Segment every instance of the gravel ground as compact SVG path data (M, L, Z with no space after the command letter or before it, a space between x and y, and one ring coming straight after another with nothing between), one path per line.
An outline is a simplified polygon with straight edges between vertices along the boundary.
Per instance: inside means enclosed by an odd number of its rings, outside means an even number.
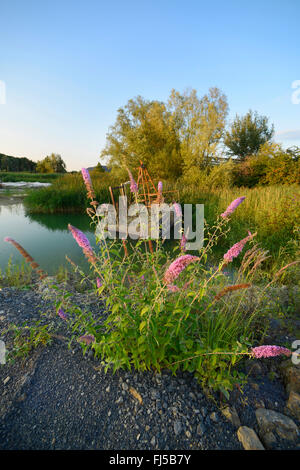
M189 372L181 372L175 377L165 370L160 374L149 372L142 373L121 371L104 373L99 361L88 355L84 356L78 344L68 350L65 340L57 338L49 346L35 350L26 360L0 366L0 449L39 450L64 449L134 450L139 449L177 450L224 449L238 450L243 448L237 437L237 429L221 414L219 396L209 399ZM235 406L242 424L258 431L255 410L261 406L283 413L287 397L285 389L276 372L277 361L244 362L245 371L249 374L249 381L242 393L236 389L231 395L230 403ZM46 300L35 290L25 291L9 288L0 290L0 326L1 330L11 322L19 324L49 317L60 326L60 334L65 335L63 322L55 316L52 303ZM96 299L87 298L86 294L76 294L76 302L93 309L96 304ZM284 441L281 448L299 448L297 442L292 445ZM134 395L133 389L141 396L142 404ZM46 313L47 317L41 317L41 313Z

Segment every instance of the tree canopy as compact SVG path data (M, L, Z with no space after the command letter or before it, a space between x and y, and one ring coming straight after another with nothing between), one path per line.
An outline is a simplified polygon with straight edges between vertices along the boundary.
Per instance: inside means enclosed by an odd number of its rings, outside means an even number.
M249 111L245 116L240 117L237 115L229 130L225 134L224 142L228 149L228 154L231 156L237 156L242 160L249 156L257 153L262 145L270 141L274 133L274 125L269 126L268 118L265 116L261 116L256 112Z
M65 173L66 171L66 165L62 158L59 154L54 154L53 152L50 156L46 156L43 160L37 162L36 169L37 172L44 173Z
M154 100L146 100L140 96L134 99L129 100L126 105L118 110L116 122L108 131L106 145L99 158L109 157L109 166L121 166L125 164L132 169L136 168L142 160L154 177L173 179L180 177L185 172L193 173L198 169L208 167L217 156L217 147L224 131L228 107L226 97L216 88L211 88L208 93L201 98L197 96L196 90L187 91L182 94L173 89L167 103Z

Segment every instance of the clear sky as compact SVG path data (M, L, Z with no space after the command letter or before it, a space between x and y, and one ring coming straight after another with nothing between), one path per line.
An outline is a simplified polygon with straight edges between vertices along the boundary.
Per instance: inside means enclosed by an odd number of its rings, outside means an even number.
M10 155L27 157L36 161L53 152L61 154L69 170L95 165L105 144L106 133L115 120L118 108L125 105L129 99L141 94L146 99L167 100L172 87L181 92L188 87L196 89L201 97L212 86L218 86L227 96L230 109L229 119L233 119L236 113L245 114L250 108L268 116L276 131L275 140L287 146L300 145L300 92L298 104L292 104L292 83L298 80L300 90L300 0L253 0L249 1L221 0L138 0L32 1L0 0L0 103L5 83L6 104L0 104L0 152Z

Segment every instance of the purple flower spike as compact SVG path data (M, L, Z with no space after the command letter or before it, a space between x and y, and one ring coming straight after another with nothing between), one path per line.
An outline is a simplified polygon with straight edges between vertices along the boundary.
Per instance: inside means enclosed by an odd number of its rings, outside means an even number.
M88 197L91 199L93 199L94 195L93 187L90 175L87 169L83 168L82 167L81 171L84 182L88 192Z
M77 243L82 249L85 255L89 261L93 264L96 262L96 258L89 241L85 235L78 229L69 224L68 227Z
M257 234L253 234L252 236L251 232L248 232L249 235L243 239L239 242L235 244L228 250L224 256L224 260L228 262L230 262L236 257L240 254L243 249L245 244Z
M221 217L225 218L233 213L238 206L244 201L245 197L244 196L236 199L228 206L225 212L221 214Z
M161 194L162 193L163 187L163 183L160 181L159 180L158 186L158 190Z
M173 202L173 207L176 215L178 218L182 217L182 209L180 204L176 202L174 204Z
M64 319L62 320L67 320L67 318L68 318L66 313L64 312L62 308L59 308L58 312L57 312L60 318Z
M88 345L95 341L95 337L92 335L83 335L78 338L78 342L82 342Z
M167 286L169 291L172 292L178 292L180 290L179 287L173 284L170 284Z
M183 255L179 257L174 261L173 261L169 267L166 271L164 276L164 280L165 282L168 286L173 284L173 282L186 267L191 263L199 259L199 257L191 255L187 254L189 255Z
M130 183L130 190L132 193L136 193L138 192L138 188L137 184L134 179L129 169L127 167L128 175L129 173Z
M101 280L98 276L96 280L97 288L103 287L101 286L103 285Z
M251 352L255 358L262 358L273 357L281 355L289 356L292 354L290 350L284 347L281 347L273 345L264 345L258 347L252 348Z

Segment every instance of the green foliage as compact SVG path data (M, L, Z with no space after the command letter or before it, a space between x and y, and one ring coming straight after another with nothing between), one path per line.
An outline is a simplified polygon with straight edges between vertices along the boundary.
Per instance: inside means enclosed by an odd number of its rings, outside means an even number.
M300 160L296 159L292 153L288 151L284 151L279 144L269 143L265 143L260 148L257 154L246 158L242 163L236 165L233 171L235 185L253 187L257 185L292 184L300 182Z
M5 155L6 154L0 154L0 171L11 172L16 172L25 171L32 172L36 171L36 163L24 157L23 158L19 158Z
M43 160L37 162L36 169L37 172L44 173L65 173L66 171L66 165L61 156L57 154L52 153L50 156L46 156Z
M50 334L51 328L48 324L41 325L41 321L37 321L33 326L29 326L24 323L20 326L14 324L10 325L7 331L12 337L12 347L8 350L7 359L9 361L13 361L17 359L23 359L34 349L40 346L44 346L50 344L52 340L51 333Z
M176 127L171 114L167 109L164 103L157 101L148 101L139 96L135 99L131 99L124 108L119 108L116 123L111 127L107 136L107 143L105 149L101 152L101 157L110 156L110 166L122 166L124 163L133 169L139 166L141 160L146 164L150 172L154 177L159 175L160 178L168 178L173 179L181 175L180 145L177 132Z
M174 122L176 122L180 141L180 150L183 163L183 177L186 182L194 182L195 178L194 175L199 173L201 170L209 168L213 162L218 161L218 148L224 132L228 107L226 96L217 88L210 88L208 93L199 98L195 89L181 94L175 90L172 90L168 103Z
M227 146L229 155L234 156L238 156L242 160L251 155L256 154L262 145L270 140L274 133L274 128L273 124L269 129L268 117L264 116L259 116L257 112L254 113L250 110L245 116L241 117L237 115L231 126L230 130L226 132L224 140L225 145Z
M181 94L173 89L167 104L157 101L148 101L139 96L135 99L130 99L125 107L119 109L116 122L108 131L106 148L101 152L101 157L110 157L110 166L121 166L125 164L132 170L139 166L140 160L146 165L149 171L154 178L175 180L183 174L187 174L187 178L199 169L208 167L217 156L217 148L223 134L228 107L226 97L216 88L211 88L208 93L199 99L195 90Z
M80 174L67 174L54 181L50 187L35 189L29 192L24 202L29 211L33 213L78 212L85 212L85 208L88 204L86 190ZM105 180L102 175L93 172L92 178L98 203L110 202L109 197L108 185L116 185L117 183L113 174L105 174Z
M26 182L46 182L50 183L62 175L56 173L52 174L48 173L41 173L19 172L0 172L0 181L3 182L17 182L21 181Z
M0 287L16 287L18 288L30 285L32 281L33 272L30 266L26 263L24 261L20 264L13 264L11 256L5 269L2 271L0 267Z
M143 371L152 369L157 370L168 368L175 374L180 369L187 370L195 375L203 386L222 391L226 396L236 383L243 383L245 377L237 371L236 366L243 356L248 354L252 343L264 331L265 317L258 298L254 308L245 308L246 289L236 291L220 299L215 297L224 287L228 281L223 272L224 260L212 267L209 256L213 247L228 231L228 219L219 218L207 229L205 246L199 251L199 260L186 268L176 280L177 291L171 291L164 281L164 274L174 256L182 254L178 245L171 254L165 250L161 242L157 240L154 252L149 252L145 241L140 240L133 244L128 243L128 253L125 257L121 241L104 239L101 235L97 240L99 248L97 263L93 265L93 278L100 277L102 285L96 289L99 300L100 311L98 315L84 311L76 305L70 306L70 294L63 293L61 301L56 303L56 309L63 308L68 314L67 323L71 331L71 341L76 340L81 341L81 336L92 335L92 345L82 343L84 354L90 346L97 357L99 357L106 371L111 368L115 371L120 368L135 369ZM245 277L250 284L255 275L256 268L262 260L262 251L256 248L256 253L251 262L245 262L238 276ZM91 218L97 224L96 215Z

